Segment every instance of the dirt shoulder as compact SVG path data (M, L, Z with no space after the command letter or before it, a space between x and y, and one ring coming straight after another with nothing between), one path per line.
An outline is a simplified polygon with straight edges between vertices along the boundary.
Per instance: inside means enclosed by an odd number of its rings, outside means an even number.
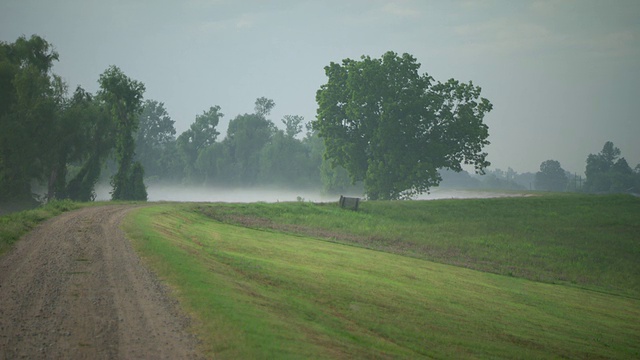
M18 242L12 250L0 258L0 358L49 358L104 359L125 358L172 359L199 358L196 338L187 332L189 320L180 310L176 301L169 296L169 290L143 265L119 227L120 222L133 206L113 206L90 207L63 214L42 224Z

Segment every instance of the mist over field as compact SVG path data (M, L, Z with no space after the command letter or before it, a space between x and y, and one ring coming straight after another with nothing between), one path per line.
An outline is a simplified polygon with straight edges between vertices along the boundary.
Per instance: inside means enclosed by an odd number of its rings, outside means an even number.
M320 189L314 190L293 190L262 187L241 188L201 187L178 185L151 185L147 187L148 201L205 202L217 202L240 203L263 202L267 203L301 201L318 202L338 202L340 195L326 195ZM507 197L524 196L524 193L474 190L462 190L435 188L428 194L422 194L413 199L418 200L463 199ZM96 201L109 201L111 188L103 185L96 188ZM345 193L344 196L357 197L363 198L363 194Z

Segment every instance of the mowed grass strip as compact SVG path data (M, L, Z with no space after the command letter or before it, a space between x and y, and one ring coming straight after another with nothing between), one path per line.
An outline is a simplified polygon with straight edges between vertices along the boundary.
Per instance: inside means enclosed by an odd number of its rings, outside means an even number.
M248 358L312 358L316 359L393 358L636 358L640 357L640 300L485 273L404 256L271 231L263 231L219 223L193 211L188 205L160 205L134 210L124 226L141 255L175 290L182 303L196 320L195 331L201 336L206 353L211 357L233 359Z
M640 298L640 199L632 196L620 195L601 195L557 194L526 197L428 201L362 202L358 212L342 210L336 204L288 203L268 204L264 203L200 205L197 210L217 220L255 228L265 228L319 237L335 241L493 273L552 283L571 284L575 286Z

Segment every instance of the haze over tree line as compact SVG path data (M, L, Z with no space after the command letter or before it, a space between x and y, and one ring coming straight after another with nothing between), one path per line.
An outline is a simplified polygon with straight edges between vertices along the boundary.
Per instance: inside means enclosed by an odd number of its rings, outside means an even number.
M482 119L493 107L488 100L480 97L480 87L451 79L441 84L427 75L418 73L420 65L412 55L387 52L379 59L364 56L359 60L346 59L326 66L327 83L317 91L318 117L309 123L300 115L283 115L281 130L269 117L276 102L265 97L257 98L253 113L239 114L232 119L223 139L217 128L224 115L220 106L214 105L196 117L191 126L177 137L173 121L161 102L143 98L145 85L128 77L116 66L109 67L99 77L100 90L94 95L78 87L71 95L63 79L51 72L58 55L49 43L39 36L19 37L14 43L0 43L0 202L33 202L35 186L45 186L43 200L67 198L80 201L93 200L96 182L105 178L104 169L111 169L112 199L146 200L147 196L145 182L224 187L278 186L293 189L322 188L329 193L357 192L373 199L397 199L423 193L443 181L450 186L488 188L536 189L551 191L640 192L640 165L632 169L612 142L607 142L601 153L588 155L584 184L576 175L567 174L555 159L543 162L537 174L517 174L512 170L488 170L485 177L470 176L462 166L471 164L480 173L489 165L482 149L488 142L488 129Z

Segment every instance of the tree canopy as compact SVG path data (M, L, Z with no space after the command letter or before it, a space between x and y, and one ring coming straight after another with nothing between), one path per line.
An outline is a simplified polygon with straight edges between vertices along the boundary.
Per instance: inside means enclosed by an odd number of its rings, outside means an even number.
M136 153L136 159L138 159L144 168L146 176L159 178L168 166L167 161L168 156L167 151L171 144L175 139L176 130L173 121L164 107L164 103L153 100L146 100L143 105L142 111L139 117L139 123L135 141Z
M312 124L327 146L325 156L334 164L344 167L353 181L363 181L367 196L371 199L396 199L426 192L441 180L437 169L462 170L462 164L473 165L479 173L490 164L481 148L488 144L488 127L483 123L484 115L492 109L492 105L487 99L479 97L482 88L451 79L444 83L436 82L427 74L419 74L420 65L413 56L406 54L400 56L393 52L387 52L379 60L364 56L360 60L344 59L341 64L331 62L325 69L327 83L321 86L316 95L318 105L317 118Z
M58 61L58 55L47 41L36 35L28 39L22 36L13 43L0 42L0 202L27 202L32 200L31 179L45 180L47 170L51 170L55 155L51 150L52 141L59 133L60 128L59 117L66 88L62 80L51 72L54 61Z
M116 143L115 150L118 163L118 170L112 179L113 190L112 195L112 200L147 200L147 194L142 182L143 168L138 162L134 164L135 142L133 136L138 128L138 117L142 109L143 96L145 89L144 84L129 78L117 66L111 66L100 75L99 82L101 88L98 94L104 102L109 110L115 124L116 134Z
M629 192L638 192L640 185L640 174L633 171L624 157L620 157L621 151L611 141L607 141L604 145L600 153L588 155L585 173L586 179L584 187L587 192L603 193L608 192L612 193Z
M552 191L560 192L565 190L568 182L568 178L565 171L561 166L560 162L553 160L546 160L540 164L540 171L535 174L535 186L537 190Z

